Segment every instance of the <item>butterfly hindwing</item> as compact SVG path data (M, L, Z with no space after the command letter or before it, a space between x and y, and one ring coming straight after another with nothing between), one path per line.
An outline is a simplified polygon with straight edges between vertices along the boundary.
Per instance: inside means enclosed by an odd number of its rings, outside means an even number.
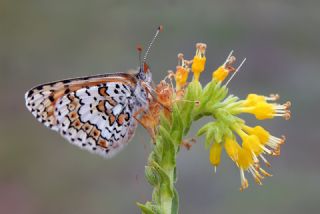
M62 81L39 86L26 93L26 104L28 108L37 119L45 125L58 132L71 143L84 149L101 155L105 157L110 157L113 155L129 142L133 135L137 125L133 115L137 110L133 104L135 98L132 93L135 83L132 78L124 77L118 74L115 76L106 76L104 80L100 76L83 80L79 79L69 80L67 83Z

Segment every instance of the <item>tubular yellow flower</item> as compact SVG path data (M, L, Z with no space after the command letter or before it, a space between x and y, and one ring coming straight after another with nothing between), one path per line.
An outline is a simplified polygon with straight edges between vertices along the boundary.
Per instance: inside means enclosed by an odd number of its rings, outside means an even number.
M220 81L220 82L224 81L227 76L228 76L230 72L234 72L236 69L232 66L236 60L236 58L235 57L231 55L232 53L232 51L228 57L223 65L222 65L212 73L212 79L217 80L215 81Z
M248 107L253 106L260 102L273 101L277 101L275 100L279 99L279 95L277 94L271 94L270 96L266 96L254 94L248 94L247 98L246 99L243 103L242 105Z
M247 98L242 104L242 108L240 110L241 112L250 113L254 115L255 115L256 119L261 120L267 119L271 119L276 116L280 116L285 118L286 120L290 119L291 113L289 109L291 105L290 101L285 103L286 104L281 104L271 103L265 102L270 98L254 94L250 94Z
M259 164L259 158L263 160L268 167L270 164L263 155L265 154L274 155L278 155L280 150L279 147L279 142L283 140L271 136L266 130L259 126L253 128L245 125L242 125L237 128L233 126L233 130L239 135L242 140L242 146L235 142L236 141L231 139L225 138L225 148L227 153L240 169L241 185L241 191L248 187L248 182L245 176L245 171L247 171L252 175L254 179L257 184L262 185L262 179L266 176L272 176L262 168ZM268 146L269 148L265 147Z
M226 77L228 76L229 72L224 66L220 66L219 68L215 70L212 74L212 78L218 81L222 81L221 82L225 80Z
M261 173L265 176L271 176L271 175L260 167L254 160L254 153L253 153L248 150L244 148L240 150L239 155L238 165L240 169L241 184L240 191L242 191L248 187L248 182L246 178L245 179L244 171L247 171L251 173L254 179L257 184L262 185L262 180L264 177L259 173Z
M285 137L279 138L273 136L266 130L263 127L259 126L254 127L244 126L243 128L246 132L254 135L258 137L262 145L261 147L264 149L266 145L267 146L270 148L270 152L269 153L273 155L279 155L280 153L280 147L285 141Z
M241 147L235 140L230 138L226 138L224 144L225 149L227 154L236 164L239 167L240 171L241 185L240 189L241 191L247 188L248 186L248 182L246 178L244 173L245 171L249 171L253 176L255 180L258 184L261 184L261 179L263 178L259 173L257 170L261 169L260 168L259 166L258 169L254 160L254 153L253 153L249 150ZM263 170L264 174L268 174L267 172Z
M222 148L222 143L214 143L211 145L210 152L210 162L213 166L217 167L220 164Z
M201 72L203 72L205 68L206 57L205 56L206 44L202 43L197 43L196 46L196 53L193 59L192 67L192 71L194 74L194 79L195 81L199 81L199 79Z
M176 90L178 91L183 87L186 85L188 77L189 71L191 69L189 69L187 61L183 59L183 54L179 53L181 54L178 54L179 65L176 68L176 72L174 77L175 77L176 86Z
M264 102L266 101L265 96L263 96L255 94L248 94L247 98L246 99L243 104L243 106L244 106L248 107L253 106L260 102Z
M245 149L242 148L239 150L237 163L239 167L240 168L245 170L249 169L249 168L254 162L251 154L250 151L249 151Z
M266 144L268 141L270 137L270 133L262 127L261 126L251 127L247 126L243 126L243 128L247 133L252 134L257 136L262 144Z
M224 147L226 151L226 152L231 159L235 162L237 163L239 154L239 152L241 149L240 145L237 143L235 139L230 138L226 137L225 140Z
M265 102L259 102L252 108L248 108L247 112L250 113L254 114L255 116L258 120L271 119L276 116L280 116L286 118L284 119L289 119L290 117L290 112L288 109L288 105L284 104L285 105L273 104Z
M239 152L237 164L240 169L240 173L241 183L240 191L242 191L248 187L249 185L247 179L245 177L244 171L249 169L248 168L252 165L253 160L252 162L251 154L247 151L243 149L240 149Z
M175 76L176 86L176 90L179 90L186 85L187 80L189 72L187 69L181 66L177 66Z
M260 155L263 151L262 145L258 137L254 135L248 135L243 138L243 140L242 147L247 150L251 152L255 155Z
M260 120L269 119L273 118L276 113L276 110L273 105L265 102L259 102L252 108L248 110L248 112L254 114L256 118Z

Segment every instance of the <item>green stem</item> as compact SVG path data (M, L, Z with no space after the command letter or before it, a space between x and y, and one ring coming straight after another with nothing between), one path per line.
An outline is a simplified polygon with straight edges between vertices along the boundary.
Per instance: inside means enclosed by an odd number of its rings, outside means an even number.
M173 195L171 194L169 194L165 191L160 191L160 198L162 199L161 208L162 213L167 214L171 214L173 199ZM169 176L170 186L171 184L173 189L173 174L174 170L173 170L169 169L171 170L166 171L166 174Z
M143 213L152 214L178 214L178 196L174 186L176 179L176 157L179 150L179 145L181 141L182 134L177 133L176 129L171 129L174 124L179 127L179 122L176 122L177 118L173 118L170 122L166 118L162 117L156 139L156 143L151 154L150 154L146 168L145 176L148 181L153 187L152 202L147 202L145 205L139 204L138 205ZM182 129L180 132L182 133Z

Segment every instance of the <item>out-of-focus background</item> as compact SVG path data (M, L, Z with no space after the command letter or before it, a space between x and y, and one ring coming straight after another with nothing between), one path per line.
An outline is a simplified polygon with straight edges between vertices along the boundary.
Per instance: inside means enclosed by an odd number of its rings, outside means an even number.
M282 148L280 157L273 158L271 172L275 176L265 180L263 187L257 186L250 178L250 188L242 193L237 190L240 184L239 171L225 155L216 175L208 160L208 152L204 148L202 138L189 152L182 148L178 162L179 179L177 185L181 202L180 213L287 213L317 213L320 208L320 154L319 110L320 106L320 54L320 25L319 1L307 1L249 0L243 1L143 0L135 1L125 0L93 1L75 0L0 0L0 190L0 214L18 214L91 213L140 213L135 203L150 199L151 189L144 179L144 168L150 148L149 138L145 130L140 127L134 139L124 151L111 160L107 160L76 148L69 144L56 133L51 131L36 121L26 109L24 103L24 92L36 84L67 78L110 72L122 72L137 67L138 61L135 48L138 43L146 46L158 25L163 24L164 30L151 52L149 62L153 71L155 82L163 78L167 70L176 68L176 54L183 51L188 58L193 57L196 42L204 42L208 44L207 59L207 71L202 77L202 81L208 81L212 70L222 63L230 50L234 49L238 60L247 57L246 64L230 85L230 92L244 98L249 91L261 94L279 93L283 101L292 100L292 119L287 122L280 118L259 122L277 136L286 134L288 141ZM248 116L249 124L256 125L256 120Z

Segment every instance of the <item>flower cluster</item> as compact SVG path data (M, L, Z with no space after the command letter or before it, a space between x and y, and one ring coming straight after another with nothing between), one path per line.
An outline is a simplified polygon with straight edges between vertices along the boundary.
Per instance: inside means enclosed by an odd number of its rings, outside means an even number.
M206 124L198 130L197 136L205 135L205 147L210 149L209 160L216 170L220 163L223 149L240 170L241 184L240 191L248 187L248 182L245 176L245 172L249 172L253 177L256 183L262 185L262 179L272 175L260 166L260 162L264 162L267 167L271 164L266 160L267 155L276 156L280 155L280 147L285 141L284 137L279 138L271 135L267 130L260 126L250 127L239 115L244 113L253 115L259 120L270 119L276 117L290 118L290 102L281 105L273 102L279 99L278 95L265 96L254 94L249 94L246 99L242 100L228 92L227 85L243 64L245 60L235 69L236 59L231 52L223 64L212 72L212 80L203 87L200 81L201 73L205 71L206 58L205 54L207 45L198 42L195 56L190 60L185 59L184 54L178 54L178 64L175 72L170 71L167 77L159 83L155 89L156 98L150 99L148 112L143 115L140 121L152 136L154 144L153 150L149 156L145 172L146 180L153 186L152 201L144 204L137 203L143 213L153 213L160 214L178 213L179 203L179 197L174 185L177 180L176 160L181 146L192 147L186 138L193 122L204 117L211 117L213 121ZM188 83L188 76L193 72L193 79Z
M178 54L178 65L175 74L176 91L179 96L181 101L199 101L201 105L193 108L190 112L193 121L205 116L211 116L215 120L203 126L198 132L198 137L206 133L206 144L210 149L210 162L216 168L220 163L221 155L223 148L231 159L240 168L241 186L240 191L248 187L248 183L244 172L247 171L251 174L256 182L261 185L264 177L272 176L268 172L261 167L260 162L264 162L269 168L270 164L265 157L268 155L276 156L280 155L280 147L285 141L285 136L279 138L271 135L267 130L260 126L250 127L245 122L237 116L242 113L248 113L254 115L258 120L271 119L278 116L288 119L290 118L290 101L283 104L274 103L279 97L279 95L264 96L255 94L249 94L245 100L240 100L236 97L232 95L227 96L227 90L226 85L240 68L244 61L236 69L234 66L236 59L231 52L223 64L212 72L212 81L203 89L199 83L200 74L205 70L206 56L205 58L206 45L199 42L196 46L196 53L193 60L185 60L183 54ZM193 75L193 79L189 84L187 81L191 69ZM194 100L190 95L190 90L197 91ZM233 74L226 84L222 84L231 73ZM182 111L185 109L183 102L180 106ZM241 143L237 143L237 138L241 139ZM186 95L181 99L181 94ZM187 125L190 121L185 121Z

